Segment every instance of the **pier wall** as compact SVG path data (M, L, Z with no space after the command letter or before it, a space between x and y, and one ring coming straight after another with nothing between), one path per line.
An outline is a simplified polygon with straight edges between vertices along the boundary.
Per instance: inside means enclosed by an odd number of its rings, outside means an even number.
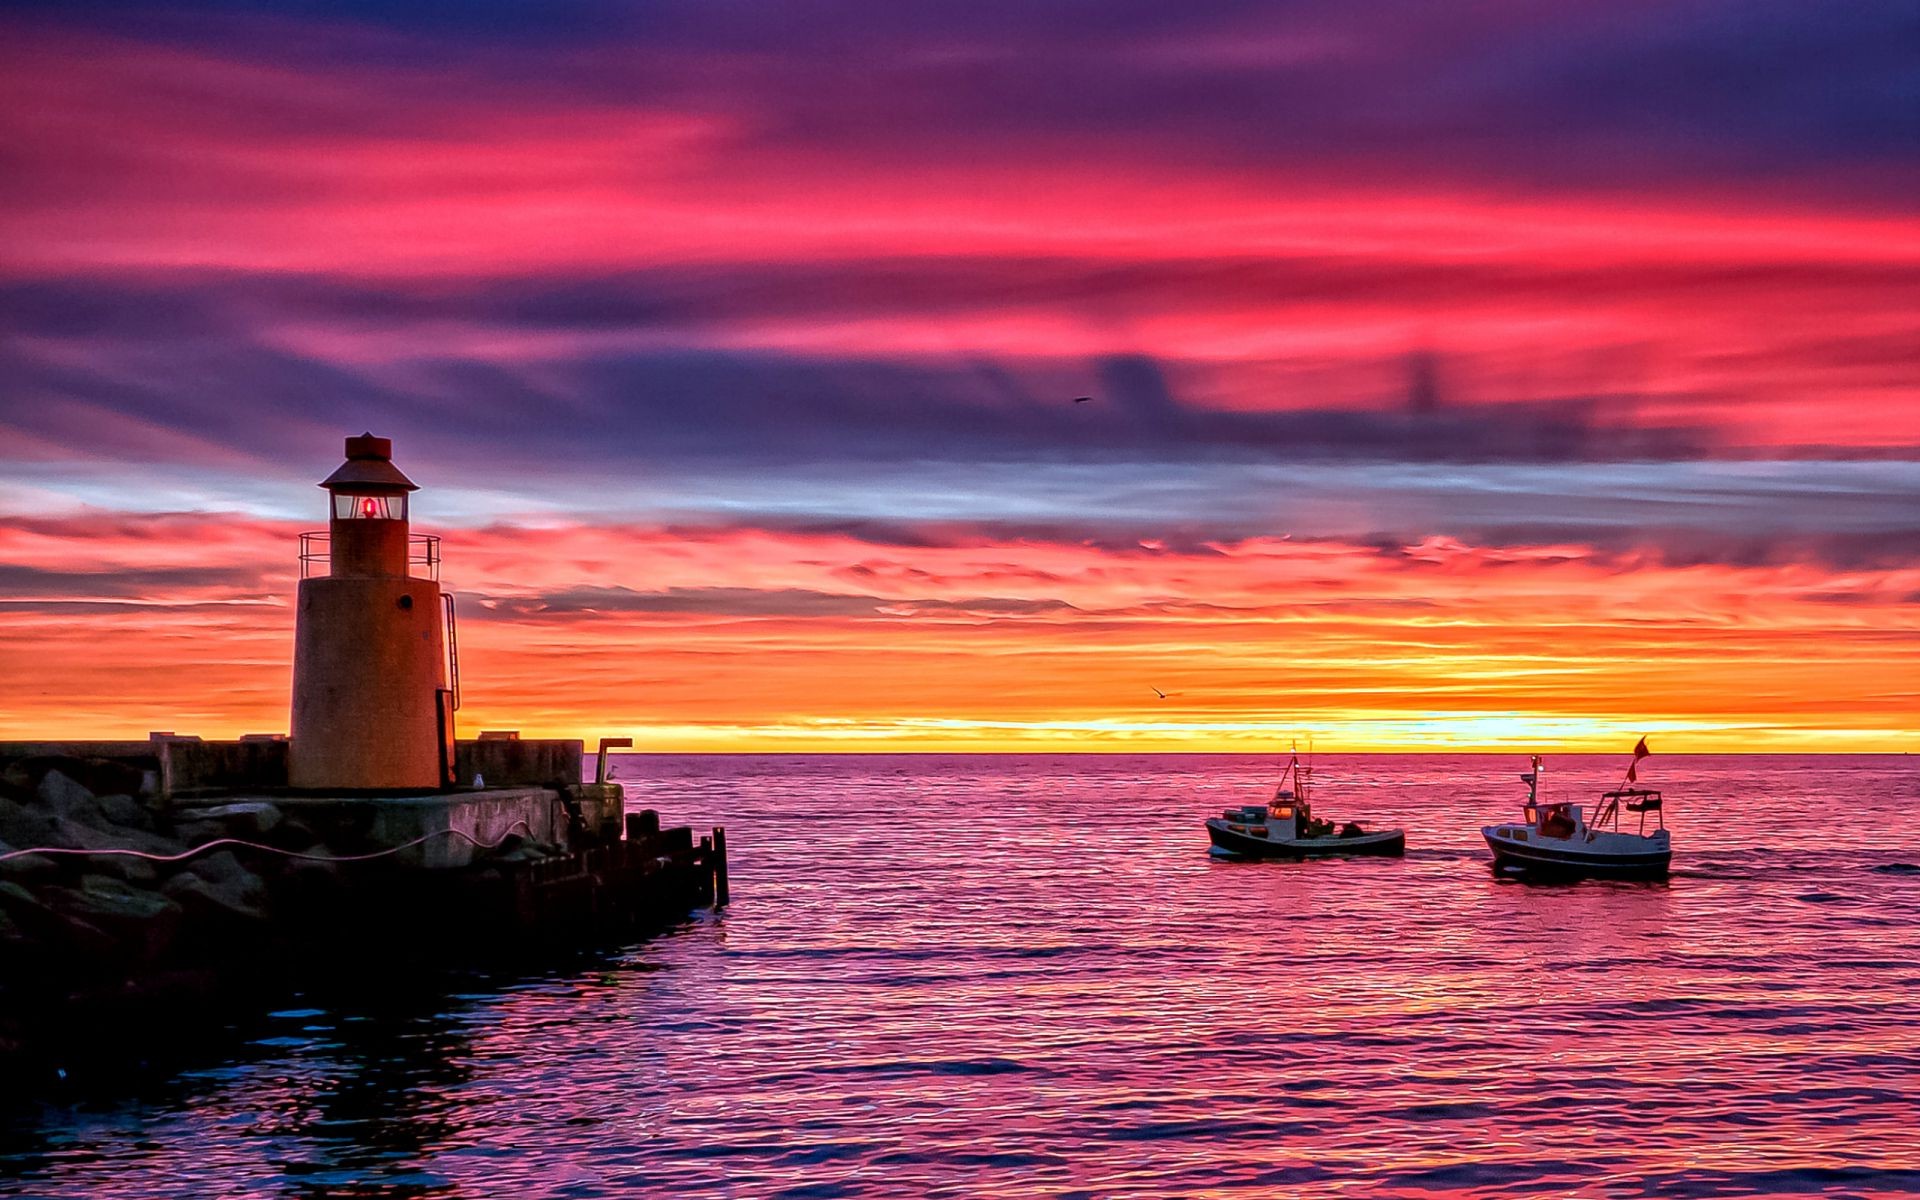
M399 846L423 838L431 839L393 856L396 864L442 870L467 866L485 853L475 846L495 845L514 833L545 845L570 849L576 840L569 836L570 818L561 792L543 788L502 788L443 795L366 797L285 796L273 801L283 814L304 824L330 846L371 850Z
M562 787L582 782L585 744L579 740L550 739L546 740L489 739L456 742L456 780L463 785L469 785L475 776L480 776L488 787L518 786Z
M156 737L148 740L0 741L0 772L25 759L56 758L117 764L149 776L135 794L158 800L198 792L284 789L288 783L288 741L257 738L237 741L206 741L190 738Z
M23 760L50 758L119 765L142 776L120 791L161 801L210 793L278 793L289 788L289 740L262 737L235 741L206 741L188 737L155 737L146 741L120 740L0 741L0 772ZM585 745L579 740L545 739L541 740L469 740L456 742L456 780L464 786L480 775L488 788L525 787L564 788L582 782Z

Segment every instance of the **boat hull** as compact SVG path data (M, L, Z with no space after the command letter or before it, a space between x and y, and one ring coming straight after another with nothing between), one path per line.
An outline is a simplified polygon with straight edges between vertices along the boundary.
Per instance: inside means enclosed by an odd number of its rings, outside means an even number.
M1402 830L1383 831L1356 836L1297 839L1277 839L1236 832L1224 822L1214 819L1206 822L1213 851L1239 857L1293 859L1356 856L1402 856L1405 850L1405 836Z
M1662 878L1668 874L1671 860L1671 848L1640 851L1595 851L1578 848L1570 843L1531 841L1521 842L1502 836L1495 829L1483 829L1483 836L1493 855L1494 870L1567 878L1602 878L1635 879Z

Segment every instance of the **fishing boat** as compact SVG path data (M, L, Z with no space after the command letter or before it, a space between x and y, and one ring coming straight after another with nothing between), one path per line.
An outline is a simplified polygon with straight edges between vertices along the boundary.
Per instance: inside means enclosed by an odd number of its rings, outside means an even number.
M1367 831L1357 821L1339 825L1313 817L1311 808L1312 768L1300 762L1297 752L1291 757L1271 803L1226 810L1222 816L1205 820L1213 854L1228 857L1253 858L1302 858L1357 855L1404 855L1404 830Z
M1601 794L1597 815L1589 822L1582 805L1566 802L1547 802L1540 799L1541 758L1532 756L1532 769L1519 777L1529 786L1521 823L1482 827L1483 836L1492 853L1495 872L1563 877L1657 878L1667 874L1671 859L1671 838L1665 827L1663 797L1659 790L1626 785L1637 782L1637 763L1648 753L1642 738L1622 786ZM1622 811L1638 816L1638 827L1634 832L1621 829ZM1645 827L1650 813L1656 819L1656 828L1650 831Z

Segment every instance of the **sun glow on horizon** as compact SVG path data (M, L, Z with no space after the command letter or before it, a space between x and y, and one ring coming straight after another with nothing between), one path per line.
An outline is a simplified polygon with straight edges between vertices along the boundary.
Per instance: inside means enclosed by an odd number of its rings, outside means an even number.
M1606 751L1653 732L1670 751L1907 749L1917 731L1897 680L1920 676L1920 616L1900 599L1920 590L1920 571L1898 567L1836 571L1811 565L1672 565L1575 546L1509 549L1445 539L1398 547L1259 539L1178 549L976 539L881 545L850 534L546 525L446 532L447 571L460 598L466 729L519 728L528 736L633 735L642 748L665 751L842 750L1269 750L1307 732L1354 751L1523 748ZM220 737L285 729L292 619L289 524L175 516L0 520L0 555L41 573L42 595L0 601L0 660L8 664L0 727L9 737L138 736L155 727Z

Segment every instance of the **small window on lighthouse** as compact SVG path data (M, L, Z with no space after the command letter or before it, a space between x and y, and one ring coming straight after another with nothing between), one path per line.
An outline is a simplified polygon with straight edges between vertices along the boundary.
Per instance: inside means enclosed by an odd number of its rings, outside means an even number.
M372 520L404 520L406 516L406 495L357 495L337 492L334 496L334 514L336 519L345 520L363 519Z

